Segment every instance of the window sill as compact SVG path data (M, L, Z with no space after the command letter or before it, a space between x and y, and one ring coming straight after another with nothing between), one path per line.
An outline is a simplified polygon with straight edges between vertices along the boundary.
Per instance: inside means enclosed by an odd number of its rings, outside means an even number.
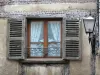
M61 58L44 58L46 59L42 58L37 58L39 59L35 58L30 58L20 61L23 63L29 63L42 64L47 64L45 63L49 64L47 63L53 63L64 64L68 63L68 60L64 60Z

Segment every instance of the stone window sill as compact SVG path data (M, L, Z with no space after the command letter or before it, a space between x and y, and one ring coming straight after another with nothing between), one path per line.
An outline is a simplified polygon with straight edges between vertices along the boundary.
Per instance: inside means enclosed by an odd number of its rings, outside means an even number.
M61 58L37 58L39 59L35 58L30 58L20 61L23 63L32 63L41 64L45 63L43 64L48 63L60 63L58 64L62 63L62 64L66 63L64 64L68 63L68 60L64 60Z

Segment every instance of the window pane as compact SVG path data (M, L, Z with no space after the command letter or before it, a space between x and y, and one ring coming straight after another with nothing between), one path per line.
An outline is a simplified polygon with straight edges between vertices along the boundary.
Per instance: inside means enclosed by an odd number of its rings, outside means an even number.
M61 28L61 22L59 21L49 21L48 24L48 42L60 42L61 37L60 39L61 34L60 36Z
M49 44L48 47L48 56L60 56L60 52L61 54L60 50L61 52L60 47L60 43L55 44L51 43L53 44Z
M43 44L31 44L30 55L33 56L38 56L36 57L40 56L43 56Z
M43 22L38 22L40 21L36 22L31 22L31 42L43 42Z

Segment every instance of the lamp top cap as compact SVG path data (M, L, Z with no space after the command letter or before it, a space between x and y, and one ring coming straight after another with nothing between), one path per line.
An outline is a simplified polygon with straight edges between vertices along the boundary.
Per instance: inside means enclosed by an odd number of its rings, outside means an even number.
M91 16L87 17L83 19L91 20L93 20L95 19Z

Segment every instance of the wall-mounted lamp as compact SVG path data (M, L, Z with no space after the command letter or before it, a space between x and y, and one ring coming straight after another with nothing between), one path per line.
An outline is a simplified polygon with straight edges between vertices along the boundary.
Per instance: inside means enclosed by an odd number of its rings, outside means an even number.
M84 18L83 20L85 28L85 32L88 33L93 33L94 28L95 24L95 19L91 16Z
M85 26L85 32L89 34L89 44L91 41L92 53L93 54L95 54L95 44L96 40L94 28L95 28L95 18L93 18L90 14L89 17L83 18L84 28Z

